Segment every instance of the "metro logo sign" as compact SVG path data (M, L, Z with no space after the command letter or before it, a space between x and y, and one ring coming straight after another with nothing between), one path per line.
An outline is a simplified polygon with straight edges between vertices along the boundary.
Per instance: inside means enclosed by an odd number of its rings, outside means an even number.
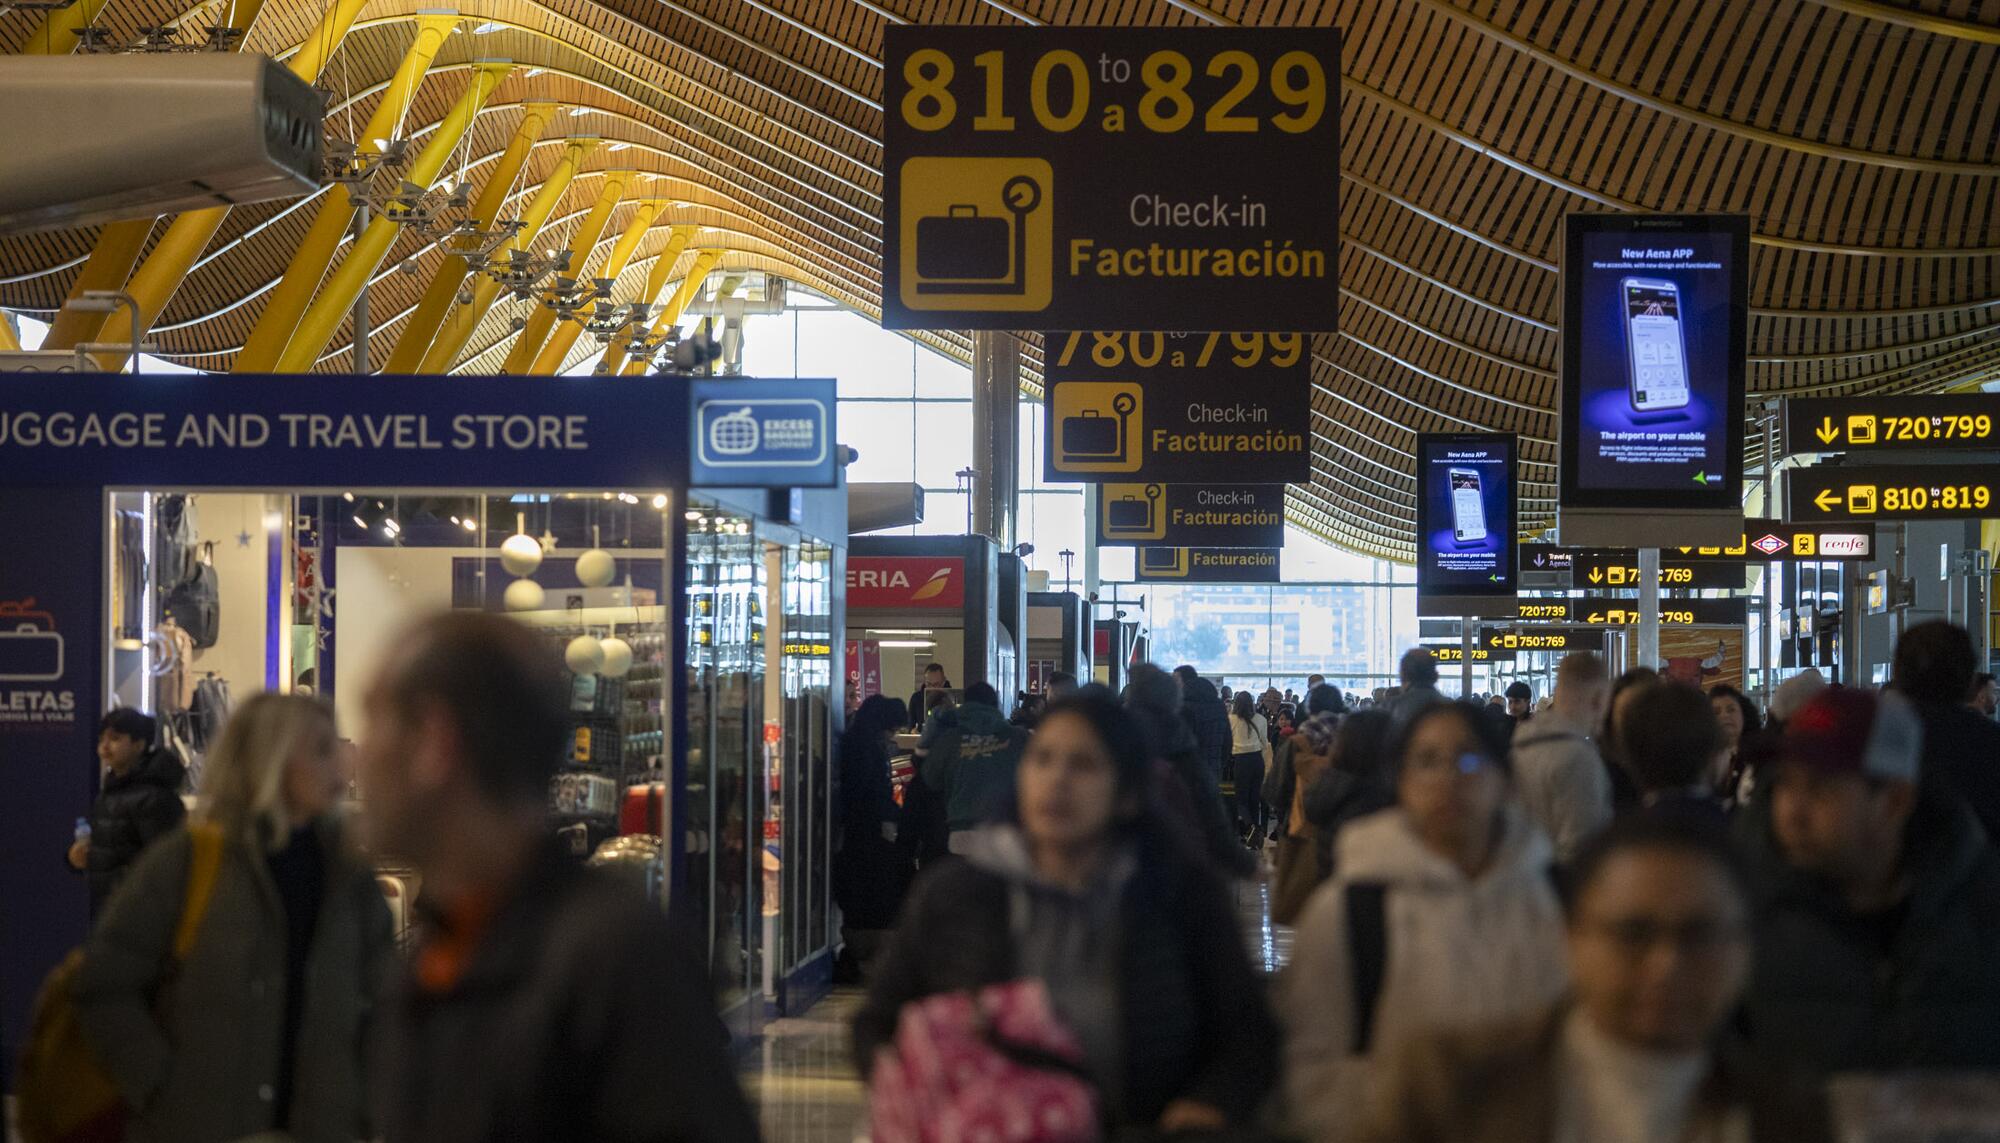
M962 558L849 556L847 572L847 607L852 608L905 608L950 609L962 607L965 600L965 566Z

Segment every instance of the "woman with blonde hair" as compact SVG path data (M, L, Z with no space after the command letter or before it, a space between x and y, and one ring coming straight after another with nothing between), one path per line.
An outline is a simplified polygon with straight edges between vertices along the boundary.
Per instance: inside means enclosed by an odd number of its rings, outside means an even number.
M312 698L261 693L237 708L206 761L204 803L192 823L151 847L116 894L88 943L74 987L74 1002L85 1034L129 1105L133 1140L204 1143L279 1131L303 1143L346 1143L367 1136L363 1044L382 969L393 948L390 915L368 864L353 851L336 808L345 785L344 751L330 708ZM174 951L184 912L197 924L184 957Z

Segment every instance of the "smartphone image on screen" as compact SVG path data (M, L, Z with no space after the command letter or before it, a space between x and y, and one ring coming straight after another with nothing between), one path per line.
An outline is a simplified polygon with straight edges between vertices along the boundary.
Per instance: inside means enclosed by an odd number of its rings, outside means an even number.
M1626 278L1621 280L1628 344L1629 370L1629 402L1634 412L1649 412L1685 408L1690 395L1678 286L1668 279Z
M1480 474L1473 470L1453 467L1447 472L1450 483L1454 540L1461 544L1483 541L1488 533L1484 515L1482 485Z

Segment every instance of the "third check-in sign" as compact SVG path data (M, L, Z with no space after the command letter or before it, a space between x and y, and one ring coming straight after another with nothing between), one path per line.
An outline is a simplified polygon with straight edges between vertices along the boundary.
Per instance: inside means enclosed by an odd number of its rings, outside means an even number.
M892 329L1112 329L1334 331L1338 306L1339 32L1329 28L950 27L910 25L885 29L884 250L883 326Z

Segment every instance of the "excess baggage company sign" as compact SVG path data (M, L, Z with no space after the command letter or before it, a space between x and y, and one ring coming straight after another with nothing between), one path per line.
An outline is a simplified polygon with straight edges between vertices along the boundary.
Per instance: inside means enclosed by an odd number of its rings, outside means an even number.
M1302 483L1310 479L1310 339L1300 334L1226 333L1175 334L1071 331L1044 334L1044 479L1056 482Z
M1340 33L1330 28L1257 29L1088 27L1026 28L894 26L885 29L884 327L894 329L1145 328L1333 331L1337 319Z
M1283 485L1122 483L1106 483L1099 486L1098 539L1099 546L1130 546L1281 547L1283 543Z

